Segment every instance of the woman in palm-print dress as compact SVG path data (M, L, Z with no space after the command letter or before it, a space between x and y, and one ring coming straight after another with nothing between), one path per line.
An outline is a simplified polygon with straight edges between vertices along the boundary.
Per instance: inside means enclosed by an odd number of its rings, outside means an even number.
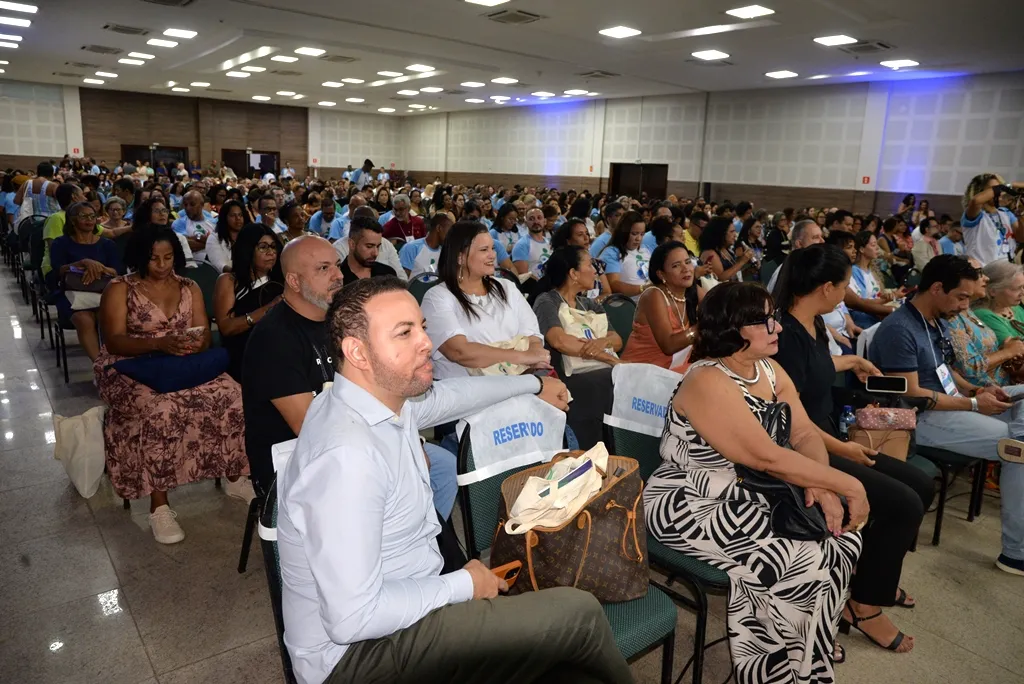
M739 684L829 683L834 681L834 638L851 577L861 549L861 536L854 531L867 517L866 497L862 485L852 477L829 467L824 444L814 431L788 375L768 357L776 352L781 324L775 319L770 295L757 283L723 283L711 290L701 304L694 357L699 360L689 369L672 399L660 447L663 463L653 474L644 493L647 528L661 543L727 571L730 582L727 625L734 671ZM833 535L820 542L794 540L773 535L767 499L738 485L734 462L769 473L799 486L823 508ZM777 401L789 402L792 412L791 450L778 446L763 426L764 413ZM850 520L845 530L839 494L847 498Z

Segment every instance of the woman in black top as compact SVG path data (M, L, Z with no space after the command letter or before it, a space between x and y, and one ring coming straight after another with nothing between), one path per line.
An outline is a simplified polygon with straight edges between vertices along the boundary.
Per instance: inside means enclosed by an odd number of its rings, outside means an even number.
M241 382L242 358L251 329L282 297L284 289L284 280L280 264L281 242L272 229L261 223L250 223L241 230L232 247L232 272L222 274L217 281L214 294L214 312L223 347L228 351L230 357L228 372L236 381Z
M898 586L904 557L916 539L921 520L933 497L933 483L925 473L903 461L881 454L853 442L840 442L833 418L832 387L837 371L852 370L861 378L881 373L867 360L853 355L830 356L827 331L821 316L832 311L843 298L851 276L851 264L845 253L835 246L821 244L793 251L784 263L777 287L777 308L784 312L776 362L791 376L808 415L818 428L830 456L830 465L857 478L864 485L871 509L869 523L863 531L863 550L851 587L851 597L843 612L844 623L851 623L878 645L904 654L913 648L914 640L900 632L883 613L881 608L896 605L913 607L913 600Z

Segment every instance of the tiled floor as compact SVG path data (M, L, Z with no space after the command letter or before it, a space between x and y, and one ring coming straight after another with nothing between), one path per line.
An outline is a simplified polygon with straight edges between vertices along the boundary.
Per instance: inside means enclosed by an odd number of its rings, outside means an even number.
M48 342L39 341L39 330L4 267L0 267L0 478L0 681L22 684L249 684L282 681L261 554L255 545L244 576L235 571L246 508L205 481L171 493L171 501L188 536L183 543L165 547L154 543L145 517L149 502L141 500L126 512L106 481L94 498L83 500L68 482L61 464L52 459L52 414L75 415L98 403L87 359L69 334L72 383L65 385ZM973 524L965 522L963 496L953 499L939 549L928 544L935 515L926 516L919 550L907 558L903 584L921 604L912 611L892 609L898 624L918 638L914 653L899 656L872 646L861 636L843 637L850 660L837 668L840 683L1024 684L1024 579L1003 574L991 566L999 545L998 502L988 498L983 516ZM704 676L708 684L723 682L728 674L728 651L724 644L708 651ZM694 618L688 610L679 610L677 669L690 657ZM659 682L660 652L650 653L632 666L638 682ZM708 639L724 635L724 598L713 598Z

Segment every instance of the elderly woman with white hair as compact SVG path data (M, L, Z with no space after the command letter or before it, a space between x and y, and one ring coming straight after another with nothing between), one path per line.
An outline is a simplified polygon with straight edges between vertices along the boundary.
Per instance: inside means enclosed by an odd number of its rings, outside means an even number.
M1024 310L1019 306L1024 298L1024 269L1019 265L999 260L987 264L982 271L988 280L986 296L979 300L975 306L974 311L979 320L994 332L998 344L1002 345L1007 339L1024 337Z
M132 227L130 221L124 218L127 211L127 206L124 200L119 197L112 196L104 203L103 208L106 219L100 223L101 235L109 239L113 239L131 231Z

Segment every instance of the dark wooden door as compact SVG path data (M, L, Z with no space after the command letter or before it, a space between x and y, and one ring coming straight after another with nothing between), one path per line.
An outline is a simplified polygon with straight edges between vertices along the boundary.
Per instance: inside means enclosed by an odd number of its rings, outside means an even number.
M660 200L664 199L667 195L667 186L668 164L646 164L640 164L641 172L640 188L641 192L646 192L649 199Z
M609 192L613 195L627 195L633 197L639 197L641 191L642 173L642 165L638 164L618 163L611 163L609 182Z

